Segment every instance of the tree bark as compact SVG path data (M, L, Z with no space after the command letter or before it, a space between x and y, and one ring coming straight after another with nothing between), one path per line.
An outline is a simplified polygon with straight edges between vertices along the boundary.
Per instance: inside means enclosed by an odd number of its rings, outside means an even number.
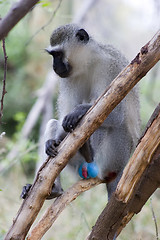
M150 125L145 134L142 138L135 151L132 157L124 170L124 172L115 192L112 197L110 201L99 217L90 235L86 240L97 240L101 239L106 240L111 240L118 235L130 220L136 212L138 214L145 203L151 195L160 185L160 124L160 103L155 111L154 116Z
M78 197L81 193L86 191L95 186L103 182L100 179L96 178L91 178L93 179L83 180L82 180L76 183L63 194L63 195L56 199L46 211L42 217L36 225L31 231L28 237L27 236L27 240L40 240L47 231L52 225L66 206Z
M141 50L136 57L115 79L100 98L96 102L93 107L89 110L75 130L65 138L63 142L59 145L58 154L55 158L48 158L39 171L36 177L28 196L24 201L7 235L6 236L5 240L12 239L12 240L17 239L24 239L27 233L41 208L43 204L45 199L51 190L53 182L60 172L65 166L69 160L91 135L103 122L110 113L137 83L160 59L160 32L158 32Z
M0 40L1 40L5 37L6 37L10 30L26 15L34 6L39 0L22 0L18 2L10 9L10 10L6 16L2 19L0 21Z
M75 184L64 193L61 197L56 199L46 211L45 213L39 221L31 231L27 239L28 240L40 240L43 236L52 225L59 215L69 203L77 198L82 192L86 191L92 187L102 182L98 179L90 179L88 180L84 180L80 181ZM160 171L160 148L158 147L156 152L153 156L151 161L152 161L141 176L139 186L135 192L133 200L131 202L132 210L130 209L131 212L127 213L127 214L123 219L120 226L117 230L117 236L125 226L130 220L134 214L133 212L133 206L136 206L136 210L134 207L134 212L138 213L148 198L156 189L160 184L159 169ZM147 132L149 128L157 117L160 112L160 104L159 104L151 118L148 123L145 133L142 135L147 139L149 134ZM105 234L106 229L106 225L102 222L100 222L97 228L101 228ZM110 226L109 224L111 221L108 217L108 222L107 224L109 230ZM137 161L137 157L132 160L134 165ZM117 213L117 209L114 209L114 217ZM97 239L102 239L102 236L98 235ZM148 140L150 142L153 136L150 136ZM95 233L99 232L98 231L96 226ZM107 217L109 216L107 211L106 216ZM145 156L146 158L146 152L144 151ZM121 186L123 190L123 183ZM120 208L121 212L123 210ZM104 220L104 216L102 219ZM106 235L107 237L108 231ZM146 132L147 134L145 137ZM143 148L144 150L144 145ZM110 207L109 210L110 212Z

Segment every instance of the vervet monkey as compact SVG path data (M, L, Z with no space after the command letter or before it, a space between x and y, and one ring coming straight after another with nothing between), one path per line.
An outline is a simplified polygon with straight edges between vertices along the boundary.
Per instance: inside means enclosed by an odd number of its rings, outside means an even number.
M58 28L52 33L50 40L50 45L46 50L53 58L53 68L55 72L59 77L59 81L58 114L58 120L53 119L48 122L45 133L46 145L46 154L53 157L57 156L57 148L61 141L64 139L68 132L72 132L85 114L112 81L128 63L125 57L116 49L110 45L104 45L97 43L85 30L74 24L69 24ZM98 177L108 182L107 187L109 198L115 190L124 168L130 157L131 153L135 146L139 137L140 127L139 104L138 92L135 86L130 92L109 115L98 129L93 133L88 141L82 146L74 157L69 161L77 170L82 162L94 162L97 164L99 171ZM53 186L53 191L50 198L58 196L63 192L58 177Z

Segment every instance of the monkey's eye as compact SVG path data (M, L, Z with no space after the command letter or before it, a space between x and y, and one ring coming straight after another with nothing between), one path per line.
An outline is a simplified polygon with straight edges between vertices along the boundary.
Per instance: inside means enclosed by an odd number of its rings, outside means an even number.
M78 30L78 32L76 33L76 37L78 40L78 41L86 43L89 41L89 36L87 32L83 29L82 29Z

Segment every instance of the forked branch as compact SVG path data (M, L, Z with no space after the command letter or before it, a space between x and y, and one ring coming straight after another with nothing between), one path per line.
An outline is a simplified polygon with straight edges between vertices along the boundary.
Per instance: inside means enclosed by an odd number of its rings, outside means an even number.
M40 220L32 230L27 239L28 240L40 240L47 231L52 225L66 206L78 197L81 193L86 191L95 186L103 182L99 179L97 178L93 178L95 179L82 180L76 183L63 194L63 195L56 199L46 211Z
M65 167L69 160L91 135L103 122L110 113L137 83L160 59L160 30L141 50L133 61L120 73L106 90L102 96L98 99L94 105L88 112L77 127L72 133L68 135L60 145L58 151L58 155L54 158L48 158L39 171L36 177L28 196L24 201L5 239L6 240L12 239L13 240L24 239L31 226L44 202L45 199L51 190L53 182L63 168Z

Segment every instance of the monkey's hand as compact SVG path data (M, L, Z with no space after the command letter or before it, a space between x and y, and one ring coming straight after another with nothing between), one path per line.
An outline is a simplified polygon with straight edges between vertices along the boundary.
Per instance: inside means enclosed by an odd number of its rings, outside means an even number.
M45 150L46 154L52 157L55 157L56 156L58 152L57 153L57 148L61 142L60 140L49 139L45 144Z
M90 104L80 104L82 105L78 105L74 110L74 111L65 116L63 120L62 125L65 131L67 132L71 132L75 129L79 122L91 106Z

